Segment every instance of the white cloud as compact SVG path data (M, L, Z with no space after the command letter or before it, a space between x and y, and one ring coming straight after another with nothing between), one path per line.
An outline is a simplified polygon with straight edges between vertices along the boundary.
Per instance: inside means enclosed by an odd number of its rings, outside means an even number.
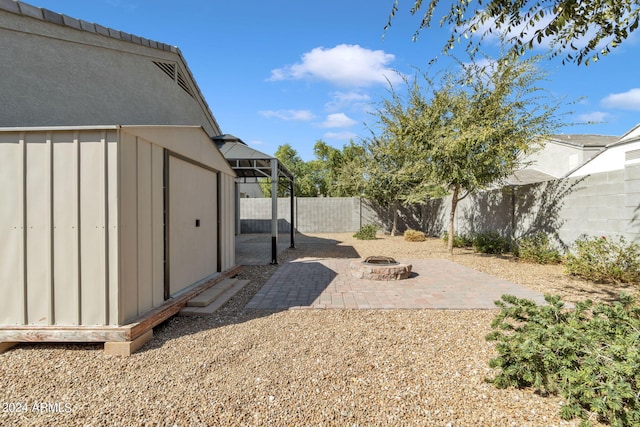
M578 118L581 122L604 122L610 115L609 113L597 111L592 112L579 115Z
M355 133L347 131L342 131L344 132L328 132L324 134L324 138L326 139L341 140L347 140L354 139L358 136Z
M626 92L614 94L611 94L604 98L601 102L602 105L608 108L612 108L625 110L640 111L640 88L633 88Z
M347 108L354 108L361 109L366 104L371 102L371 95L359 92L354 91L350 92L335 92L331 94L332 98L331 100L325 104L325 108L330 111L334 111Z
M248 145L251 146L258 145L262 145L265 143L261 140L251 140Z
M270 118L273 117L281 119L287 121L308 121L314 119L315 117L311 111L307 110L265 110L259 112L262 116Z
M392 54L386 53L381 50L370 50L357 45L342 44L332 48L317 47L308 52L303 54L301 62L295 64L272 70L271 81L282 80L317 79L322 80L341 86L363 87L377 84L386 84L387 80L395 84L402 80L399 74L388 66L396 57Z
M336 113L334 114L329 114L324 122L319 126L326 128L346 128L352 126L358 122L350 118L343 113Z

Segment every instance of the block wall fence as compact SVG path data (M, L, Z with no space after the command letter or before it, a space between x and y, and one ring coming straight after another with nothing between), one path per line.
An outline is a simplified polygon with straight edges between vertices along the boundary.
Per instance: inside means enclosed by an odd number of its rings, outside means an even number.
M629 241L640 242L640 164L632 164L624 169L577 178L569 178L528 185L506 187L471 195L458 204L455 227L459 234L494 231L514 240L540 231L553 235L562 246L570 246L581 234L601 236L623 236ZM387 232L391 227L391 212L368 201L357 197L343 198L294 198L295 229L299 233L354 232L364 225L375 224ZM421 230L430 235L439 236L447 229L447 222L451 206L451 197L432 199L422 205L400 208L398 227L400 231L411 229ZM271 233L271 199L248 198L240 200L241 233ZM278 202L279 232L290 232L290 198L280 198Z

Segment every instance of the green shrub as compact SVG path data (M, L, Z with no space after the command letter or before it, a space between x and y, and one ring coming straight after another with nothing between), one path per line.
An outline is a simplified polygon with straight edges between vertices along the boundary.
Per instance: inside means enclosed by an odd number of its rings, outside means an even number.
M501 254L508 251L508 242L506 238L495 232L488 232L484 233L479 233L474 236L473 241L473 246L476 251L489 254Z
M368 224L370 225L365 225L361 227L359 231L355 233L353 237L360 240L375 240L376 238L377 226L376 226L372 224Z
M524 237L518 241L514 252L517 257L524 261L532 262L542 264L556 264L561 262L562 256L557 248L554 247L545 233L537 233L535 235Z
M575 252L570 252L566 258L566 269L569 274L576 275L597 282L640 282L640 245L633 243L628 244L622 236L617 239L603 237L591 237L583 236L575 242Z
M533 387L541 391L562 395L566 401L559 412L563 419L581 418L586 425L593 416L614 426L640 425L640 306L630 296L621 294L619 300L612 304L594 304L590 301L577 303L575 310L566 310L559 296L545 296L548 305L538 306L532 301L504 294L496 304L502 309L490 326L495 330L486 337L488 341L495 341L498 356L490 361L490 366L500 371L490 382L500 388L513 387Z
M463 235L455 233L454 232L453 246L456 247L471 247L473 242L473 241L470 237ZM445 231L442 238L445 243L449 242L448 241L448 233L449 232Z
M413 230L409 229L404 232L404 240L406 241L417 242L421 242L426 240L426 236L424 232L416 230Z

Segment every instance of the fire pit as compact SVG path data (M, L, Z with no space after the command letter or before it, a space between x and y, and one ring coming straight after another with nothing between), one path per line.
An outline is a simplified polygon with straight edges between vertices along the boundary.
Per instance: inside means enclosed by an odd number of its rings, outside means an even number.
M351 273L353 277L361 279L378 280L387 280L385 281L406 279L410 276L412 267L410 264L401 264L391 257L381 256L371 256L362 261L352 261L350 265Z

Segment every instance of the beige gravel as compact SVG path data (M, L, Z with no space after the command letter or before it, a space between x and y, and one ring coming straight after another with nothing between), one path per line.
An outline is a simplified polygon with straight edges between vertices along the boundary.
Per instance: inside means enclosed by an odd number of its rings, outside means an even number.
M484 381L492 374L487 362L494 354L493 346L484 339L495 310L446 311L424 310L371 311L325 310L296 310L281 312L241 312L242 308L277 266L245 267L240 276L253 281L214 317L174 317L154 330L154 339L129 358L105 355L100 344L24 344L0 355L0 426L71 425L97 425L120 426L145 425L194 426L216 425L464 426L546 426L579 424L561 420L558 415L562 399L537 395L531 390L499 390ZM564 276L561 266L540 266L516 262L508 257L483 256L464 250L456 250L454 261L544 292L560 292L572 301L588 297L606 299L617 293L616 287L596 285ZM401 237L386 237L370 242L357 241L347 234L314 236L342 241L341 245L320 245L314 252L301 241L297 250L288 250L282 259L313 256L337 256L356 253L363 257L378 254L399 258L448 257L441 240L432 239L423 243L405 243Z

